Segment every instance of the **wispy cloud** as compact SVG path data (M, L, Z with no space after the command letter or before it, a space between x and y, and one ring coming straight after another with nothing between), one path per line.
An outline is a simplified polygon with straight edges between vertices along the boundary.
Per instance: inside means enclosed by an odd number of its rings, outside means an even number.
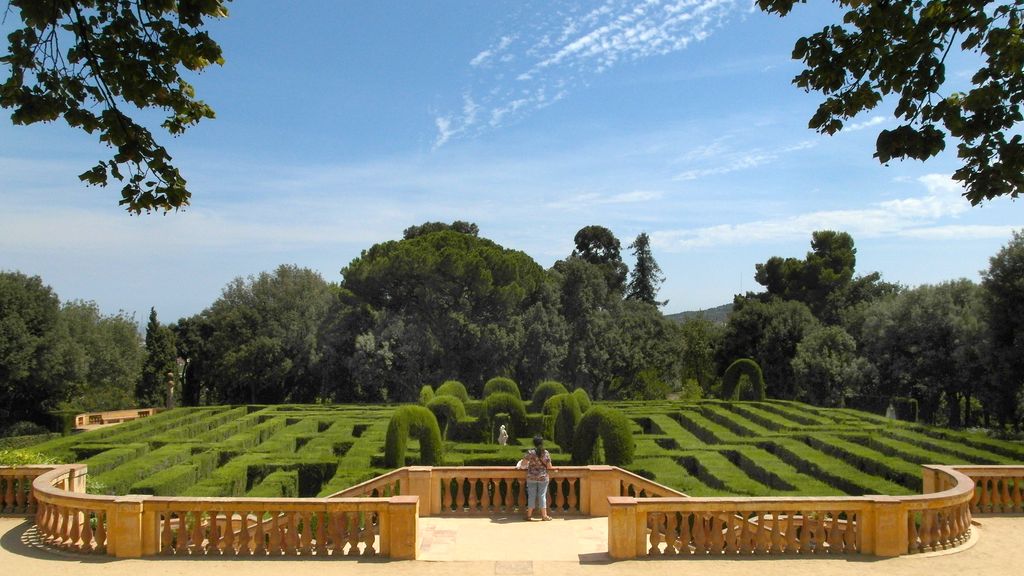
M495 43L480 51L467 62L473 77L471 99L480 106L469 115L465 109L435 115L435 149L457 137L499 127L508 122L559 101L597 75L605 72L624 62L636 61L677 52L705 39L735 14L743 12L746 3L735 0L606 0L601 6L591 9L570 8L563 18L531 18L518 30L502 35Z
M754 168L771 163L788 154L812 148L817 144L813 141L807 140L791 145L778 148L756 148L744 150L733 150L721 140L708 145L702 145L685 154L680 161L685 164L697 164L698 166L679 173L673 179L679 181L687 181L700 179L705 177L721 175Z
M844 127L842 131L849 132L858 131L883 124L887 121L887 117L878 115L880 116L874 116L864 121L850 124Z
M587 193L576 195L566 199L545 203L544 208L562 210L605 205L639 204L659 200L664 197L664 193L660 191L637 190L616 194Z
M957 238L966 239L1008 237L1013 227L998 225L958 225L945 222L967 213L971 208L967 200L962 197L963 188L946 175L930 174L916 180L926 191L922 195L880 202L863 209L816 211L781 218L734 224L725 224L691 229L658 231L651 234L652 242L661 249L674 252L710 247L744 245L783 240L806 238L815 230L827 229L844 230L858 237Z

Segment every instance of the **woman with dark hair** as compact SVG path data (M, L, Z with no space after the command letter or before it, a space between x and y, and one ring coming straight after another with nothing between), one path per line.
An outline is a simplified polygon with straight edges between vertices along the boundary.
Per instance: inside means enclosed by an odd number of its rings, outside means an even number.
M542 516L542 520L547 521L552 519L548 512L546 498L549 479L548 470L554 471L549 452L543 448L543 439L542 435L536 435L533 440L535 448L527 452L522 461L527 471L526 485L527 489L527 505L526 516L527 520L532 520L533 509L540 509Z

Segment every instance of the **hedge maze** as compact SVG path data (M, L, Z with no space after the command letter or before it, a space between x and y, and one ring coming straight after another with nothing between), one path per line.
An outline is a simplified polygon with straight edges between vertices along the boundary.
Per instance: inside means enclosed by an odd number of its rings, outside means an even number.
M809 496L920 493L922 464L1019 464L1024 462L1024 444L913 424L853 410L820 408L785 401L735 401L596 403L588 418L589 400L577 394L552 399L566 390L548 386L522 413L509 398L516 396L505 382L492 385L487 400L458 400L465 410L446 400L416 411L422 417L443 414L447 435L440 458L444 465L512 466L531 445L532 434L545 433L571 445L589 437L591 446L574 446L578 453L597 452L605 458L615 458L632 447L629 470L695 496ZM89 491L112 494L131 493L194 496L310 497L328 495L386 472L385 440L396 406L283 405L183 408L93 432L51 439L28 448L68 462L84 462L90 467ZM422 454L417 434L409 434L405 451L405 464L418 464L436 458L433 436ZM547 443L556 465L570 465L573 453L551 438ZM579 419L575 437L570 443L567 421L557 422L556 404L570 406L571 420ZM503 422L516 432L508 446L497 446L493 431ZM430 396L436 398L463 392L453 385ZM595 416L612 408L614 424ZM611 429L630 429L625 441ZM541 409L550 399L546 416Z

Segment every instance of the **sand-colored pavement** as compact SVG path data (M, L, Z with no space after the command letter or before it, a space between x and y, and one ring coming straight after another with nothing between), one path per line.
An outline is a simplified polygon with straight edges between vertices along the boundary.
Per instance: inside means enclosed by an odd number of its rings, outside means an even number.
M277 576L297 574L380 575L425 576L436 575L547 575L568 576L576 574L620 576L653 571L672 573L773 576L972 575L998 576L1024 574L1024 516L981 518L972 546L962 551L881 560L851 556L800 558L785 557L699 558L610 562L604 552L607 520L603 518L557 519L551 522L528 522L513 518L450 519L446 518L421 518L421 560L392 562L379 559L325 559L192 557L126 560L64 553L40 547L31 540L34 530L30 521L19 518L0 518L0 573L4 576L38 576L60 574L71 576L229 576Z

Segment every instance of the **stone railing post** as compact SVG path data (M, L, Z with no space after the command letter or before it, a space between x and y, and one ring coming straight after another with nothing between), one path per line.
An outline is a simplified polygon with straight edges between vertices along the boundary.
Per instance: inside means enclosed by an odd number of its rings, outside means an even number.
M109 539L113 544L114 550L107 552L119 558L138 558L143 556L145 547L144 540L143 515L143 503L146 497L142 496L127 496L118 498L114 502L114 514L109 523Z
M609 497L617 497L621 494L619 488L620 480L615 467L604 465L592 465L588 467L588 480L586 493L581 488L581 497L584 501L587 508L581 512L590 516L602 517L609 516Z
M419 497L419 505L426 515L440 515L440 496L438 486L433 477L433 468L429 466L412 466L407 469L407 481L408 489L401 491L403 495L415 495Z
M643 532L637 534L638 517L636 499L632 497L611 496L607 498L609 510L608 521L608 552L610 557L617 560L638 558L638 549L642 549L645 544L637 540L645 535Z
M861 553L884 557L895 557L906 553L908 548L908 537L907 510L899 498L884 496L872 497L862 516L860 529L861 533Z
M418 519L420 499L415 495L403 495L390 498L388 508L386 524L381 529L382 547L386 538L387 549L382 552L392 559L412 560L416 559L419 546Z

